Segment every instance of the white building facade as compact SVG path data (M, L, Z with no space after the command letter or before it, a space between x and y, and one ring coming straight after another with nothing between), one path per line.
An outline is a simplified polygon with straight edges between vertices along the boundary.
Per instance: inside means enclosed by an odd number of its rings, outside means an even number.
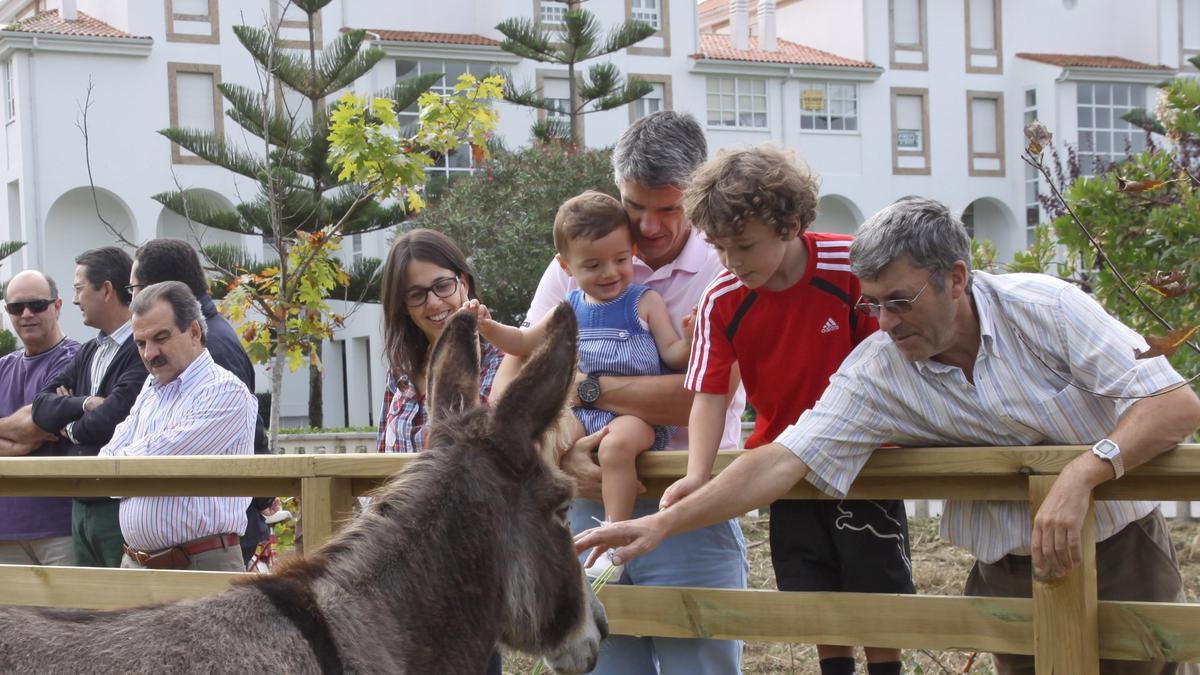
M584 131L588 146L609 146L634 118L663 108L693 113L706 127L710 149L770 142L791 148L824 178L817 229L851 232L865 217L905 194L921 194L945 201L972 226L977 237L994 240L1002 261L1026 245L1027 227L1037 222L1036 182L1020 160L1025 122L1036 116L1085 157L1116 158L1141 147L1144 137L1119 119L1131 107L1154 107L1155 83L1191 69L1185 58L1200 52L1200 0L1146 0L1135 7L1117 0L706 0L593 0L586 5L606 27L633 17L653 23L656 35L611 59L623 73L641 75L656 87L651 96L624 108L586 116ZM302 33L293 10L282 15L279 0L0 0L0 81L4 134L0 144L0 237L27 242L1 276L32 267L48 271L68 294L76 255L87 248L117 243L116 233L133 244L164 236L207 243L228 242L261 253L259 238L192 228L150 197L180 187L196 197L231 205L252 197L256 186L174 147L155 130L176 126L214 129L231 139L256 140L223 115L219 82L257 86L259 76L232 31L237 24L265 25L281 20L285 37ZM427 72L482 72L499 67L519 83L535 83L550 98L566 98L565 69L521 60L499 49L497 23L510 16L530 16L553 24L563 5L539 0L334 0L321 14L317 32L326 43L345 28L363 28L388 56L354 86L359 92L375 92L406 76ZM325 423L330 426L376 424L386 372L378 307L363 307L326 347ZM510 147L526 143L534 112L501 103L499 134ZM291 423L302 421L307 407L306 371L285 376L284 417ZM384 257L389 231L347 239L344 255ZM87 118L94 203L79 122L91 86ZM64 328L75 338L90 337L74 308L65 309ZM437 172L470 172L465 152L445 157Z

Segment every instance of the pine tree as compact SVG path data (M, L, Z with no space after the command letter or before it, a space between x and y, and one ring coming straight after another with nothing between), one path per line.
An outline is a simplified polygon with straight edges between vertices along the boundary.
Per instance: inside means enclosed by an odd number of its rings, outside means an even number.
M540 62L567 66L569 101L566 111L532 86L518 88L510 83L505 89L504 96L507 101L523 106L567 115L569 122L569 135L576 145L583 146L581 117L586 114L612 109L632 102L652 92L652 84L631 75L622 82L620 71L610 62L592 64L584 76L577 64L622 50L653 35L657 30L648 23L635 20L616 25L605 36L599 23L592 13L580 7L582 0L552 0L568 6L559 28L547 29L536 20L526 17L509 18L495 26L505 37L500 46L510 53ZM549 136L565 136L567 131L553 121L548 120L534 125L534 135L544 139Z
M333 0L291 0L291 4L307 16L308 43L297 50L279 37L278 30L247 26L233 28L238 40L254 60L262 76L259 89L226 82L218 86L229 108L225 113L249 135L261 140L258 150L242 147L233 141L242 134L219 137L208 131L174 128L159 131L168 139L202 158L258 183L258 194L230 210L187 198L182 191L163 192L153 198L192 221L217 229L262 237L272 249L274 261L258 261L225 249L205 247L209 259L225 283L240 270L258 271L278 264L280 283L286 285L288 253L298 233L313 233L338 222L338 235L360 234L392 226L406 218L405 204L393 201L384 204L338 178L329 161L330 106L326 102L332 94L351 85L384 57L382 49L363 47L366 31L353 30L343 33L322 49L317 42L315 20L318 13ZM323 379L318 356L322 341L315 337L309 341L309 424L320 427L323 422ZM392 99L397 110L406 109L443 76L432 74L399 83L375 96ZM372 266L357 265L345 296L353 299L353 290L377 286L379 260ZM276 422L279 393L275 384L282 361L280 357L272 368L273 426ZM300 105L288 106L283 90L299 95Z

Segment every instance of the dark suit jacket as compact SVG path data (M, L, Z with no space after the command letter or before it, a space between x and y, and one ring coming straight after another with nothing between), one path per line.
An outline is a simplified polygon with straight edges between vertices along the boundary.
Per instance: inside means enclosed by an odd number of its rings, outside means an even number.
M57 448L52 454L79 456L97 455L101 447L111 439L115 427L127 417L148 376L132 337L120 347L100 382L97 395L105 397L105 401L91 411L85 413L82 406L87 394L65 397L55 393L58 386L66 386L76 393L92 391L90 365L98 344L94 339L83 345L66 368L47 384L35 398L32 407L33 421L40 429L57 434L70 423L75 422L72 432L79 444L74 444L65 438L54 444Z

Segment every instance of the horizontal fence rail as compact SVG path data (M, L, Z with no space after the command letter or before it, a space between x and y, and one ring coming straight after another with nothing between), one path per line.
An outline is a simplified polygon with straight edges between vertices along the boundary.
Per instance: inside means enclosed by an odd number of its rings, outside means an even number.
M1096 601L1094 545L1086 546L1084 565L1060 581L1035 584L1031 599L607 586L601 592L613 633L673 637L708 637L759 641L862 645L915 649L995 651L1035 655L1039 672L1095 673L1095 659L1200 661L1200 605ZM271 456L114 458L5 458L0 461L0 496L182 495L300 495L306 545L312 549L328 539L350 515L355 496L368 493L415 458L411 456L345 452L341 454L292 454ZM874 453L849 493L850 498L1028 500L1036 507L1059 471L1087 448L1080 446L1038 446L1034 447L882 449ZM196 597L221 591L237 574L154 570L128 570L0 565L0 604L64 607L117 608ZM1096 491L1097 499L1186 500L1200 498L1200 444L1183 445ZM638 460L639 475L653 496L686 472L686 452L644 453ZM791 498L827 498L804 482L788 492ZM720 452L716 470L721 471L741 452ZM1089 512L1084 538L1093 537L1094 518Z

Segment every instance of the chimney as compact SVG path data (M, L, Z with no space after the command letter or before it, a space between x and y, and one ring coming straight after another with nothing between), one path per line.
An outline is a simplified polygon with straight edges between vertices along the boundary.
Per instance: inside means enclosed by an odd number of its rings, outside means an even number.
M758 18L758 44L759 48L769 52L777 51L776 28L776 0L758 0L757 4Z
M748 0L730 0L729 6L731 39L733 47L738 50L745 50L749 48L749 33Z
M77 6L77 0L62 0L60 14L62 19L68 21L75 21L78 19Z

